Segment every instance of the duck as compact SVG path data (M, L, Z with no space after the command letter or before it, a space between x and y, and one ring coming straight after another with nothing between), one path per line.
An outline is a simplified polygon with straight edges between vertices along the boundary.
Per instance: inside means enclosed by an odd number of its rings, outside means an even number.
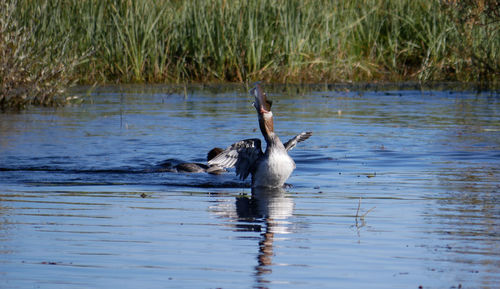
M273 112L271 110L272 102L267 99L266 93L262 91L260 83L256 83L254 87L250 90L250 94L255 98L253 105L257 112L259 127L266 143L266 151L262 150L260 138L252 138L239 141L231 145L212 159L208 161L209 166L215 166L225 169L235 167L236 174L241 180L245 180L251 174L251 187L256 188L260 187L271 188L283 187L285 183L295 169L296 165L293 159L289 156L288 152L292 149L300 142L307 140L312 134L310 131L302 132L283 144L274 130Z
M174 159L169 159L160 163L159 166L161 168L160 171L165 171L181 173L204 173L204 172L217 175L226 172L226 170L216 165L209 165L201 163L193 163L183 162L179 163L179 161ZM211 160L223 151L223 148L215 147L210 150L207 154L207 162Z

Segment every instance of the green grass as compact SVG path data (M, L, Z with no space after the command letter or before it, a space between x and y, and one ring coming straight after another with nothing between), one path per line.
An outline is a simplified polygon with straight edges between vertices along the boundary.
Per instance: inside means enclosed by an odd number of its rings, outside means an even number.
M101 1L97 0L6 0L16 7L9 17L15 19L19 29L29 30L24 43L35 51L49 50L45 62L73 63L67 59L80 59L63 76L84 83L135 82L163 82L174 83L197 82L244 82L258 80L283 83L298 82L404 81L498 81L500 69L500 29L498 0L473 0L451 1L429 0L352 0L344 1L276 0L233 1L219 0L204 1L116 0ZM6 14L3 8L0 17L6 22Z

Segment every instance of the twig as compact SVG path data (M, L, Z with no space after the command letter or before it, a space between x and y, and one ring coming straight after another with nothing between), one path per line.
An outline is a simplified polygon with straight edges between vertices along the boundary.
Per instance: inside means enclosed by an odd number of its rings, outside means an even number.
M361 198L360 196L358 203L357 211L356 212L356 217L355 215L357 221L357 219L358 219L360 207L361 205Z
M361 204L361 197L360 197L358 202L358 206L356 211L355 220L355 225L358 229L358 230L365 225L365 218L367 214L376 208L376 206L373 207L368 210L363 214L361 216L359 215ZM362 221L361 222L361 224L359 224L358 220Z

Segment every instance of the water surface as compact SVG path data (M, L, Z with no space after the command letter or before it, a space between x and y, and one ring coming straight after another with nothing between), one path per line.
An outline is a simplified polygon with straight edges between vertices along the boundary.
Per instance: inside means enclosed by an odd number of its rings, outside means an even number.
M315 134L290 152L298 165L285 190L253 191L232 172L222 175L171 173L159 164L166 162L204 162L208 150L216 146L225 147L240 139L260 137L251 98L244 87L189 87L183 92L168 86L109 86L89 92L82 88L74 92L85 98L82 104L55 109L35 108L22 113L0 113L0 288L420 288L498 288L500 281L500 101L498 93L444 89L350 89L331 87L268 88L273 104L276 131L283 141L302 131L312 130Z

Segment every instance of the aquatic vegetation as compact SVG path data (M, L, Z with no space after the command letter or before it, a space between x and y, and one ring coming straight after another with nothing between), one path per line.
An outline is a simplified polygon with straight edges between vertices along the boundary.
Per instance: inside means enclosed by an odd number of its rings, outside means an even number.
M27 57L18 63L35 71L49 68L41 63L64 67L64 73L43 73L58 78L66 78L84 83L135 82L165 82L170 83L231 81L244 82L260 79L281 83L304 82L401 81L475 81L498 82L500 70L500 33L498 18L500 11L498 0L432 1L423 0L411 1L354 0L344 1L271 1L267 0L247 1L194 1L161 1L145 0L133 1L113 0L109 1L47 0L9 0L3 7L15 4L15 9L7 14L2 7L1 21L15 27L19 38L27 38L19 49L31 50L33 55L42 55L41 59ZM5 44L5 39L14 39L2 31L2 61L7 63L16 53ZM77 67L70 59L81 59L79 55L86 55L84 63Z

